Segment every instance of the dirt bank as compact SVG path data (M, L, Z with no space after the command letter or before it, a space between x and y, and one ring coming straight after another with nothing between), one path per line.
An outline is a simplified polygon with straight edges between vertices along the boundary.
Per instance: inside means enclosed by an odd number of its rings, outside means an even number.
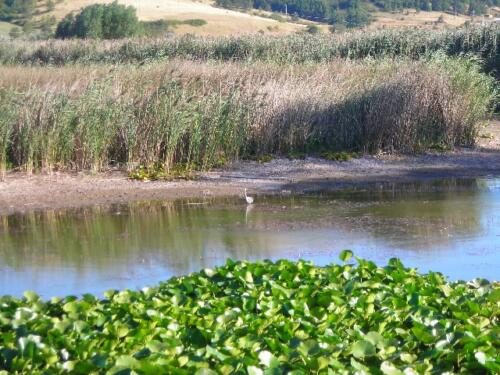
M345 162L335 162L312 158L300 160L276 159L268 163L244 162L236 163L225 169L202 174L197 181L155 182L142 182L129 180L123 171L111 171L96 175L85 173L74 174L64 173L30 176L20 173L9 173L5 181L0 183L0 215L34 210L66 208L100 204L124 203L132 201L240 195L246 186L253 194L290 192L297 193L318 190L331 190L349 187L368 187L375 183L402 182L446 177L467 178L495 176L500 178L500 121L496 120L481 134L489 136L480 139L478 147L474 149L463 149L448 153L432 153L416 156L391 156L387 155L369 156Z

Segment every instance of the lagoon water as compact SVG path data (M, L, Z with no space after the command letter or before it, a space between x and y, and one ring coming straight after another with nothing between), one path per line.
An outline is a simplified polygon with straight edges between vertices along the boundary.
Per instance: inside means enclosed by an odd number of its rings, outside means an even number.
M109 289L141 288L172 277L223 264L227 258L252 260L265 259L308 259L319 265L337 262L339 251L349 248L357 255L383 265L392 257L399 257L405 265L418 268L420 272L439 271L453 280L477 278L500 280L500 179L481 179L477 180L446 180L422 183L379 186L361 192L356 190L300 196L281 196L257 197L256 204L248 207L242 199L183 200L172 202L144 202L117 206L38 212L0 217L0 295L8 294L20 296L26 290L34 290L46 298L71 294L95 293L100 294Z

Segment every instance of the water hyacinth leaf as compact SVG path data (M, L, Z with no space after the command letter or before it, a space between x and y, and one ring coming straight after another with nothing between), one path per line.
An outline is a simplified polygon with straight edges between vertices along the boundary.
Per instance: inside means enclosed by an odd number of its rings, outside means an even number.
M205 270L204 268L204 272L208 277L212 277L217 273L214 270L207 268Z
M339 255L339 259L343 262L347 262L348 260L352 258L353 254L354 253L350 250L343 250Z
M363 340L362 340L355 342L352 346L351 351L353 355L357 358L362 358L374 356L376 353L376 349L374 345L369 341Z
M26 298L28 302L35 302L39 300L40 298L37 293L36 293L33 291L25 291L23 294L25 298Z
M247 271L245 273L245 281L249 283L253 283L254 282L253 277L251 272Z
M421 326L416 326L412 328L412 330L413 334L422 342L426 344L431 344L435 342L437 338L433 336L425 327Z
M381 365L380 370L386 375L405 375L404 373L391 363L387 361L384 361Z
M308 340L306 341L301 343L298 348L298 351L306 358L317 353L320 349L318 343L314 340Z
M400 356L401 360L406 363L410 364L414 362L417 358L417 356L412 354L406 353L401 353Z
M201 368L195 372L195 375L218 375L218 372L215 371L211 369L205 368Z
M477 360L480 364L485 365L487 361L487 357L485 353L480 351L479 351L474 354L474 355Z
M275 368L279 367L280 364L278 360L273 354L268 351L261 351L258 356L260 363L265 366L272 369Z
M490 301L496 303L500 302L500 287L494 289L493 290L488 297Z
M203 271L164 282L147 290L114 292L103 299L89 295L46 301L36 298L0 297L0 369L12 373L37 373L42 372L155 374L234 373L269 374L352 373L413 374L438 373L460 368L465 373L499 373L495 344L498 305L494 297L495 285L481 280L449 283L445 278L435 274L422 275L393 260L391 266L380 268L358 258L357 266L345 264L316 267L309 262L228 262L226 266L214 269L212 278Z
M364 374L368 374L370 370L368 367L357 361L353 358L351 358L350 363L353 369L359 370L360 371Z
M249 366L248 365L247 370L248 375L262 375L264 374L263 370L255 366Z
M156 352L160 352L166 350L168 347L169 346L161 342L155 340L151 340L153 341L150 341L146 344L148 349L152 352L154 353Z
M435 345L435 348L438 350L442 350L450 343L446 340L442 340L438 341Z
M218 350L211 347L212 346L207 346L206 348L206 352L208 356L212 356L216 358L221 361L223 361L230 357L227 357L229 356L223 354L219 351Z
M135 358L131 356L122 356L117 359L116 364L117 367L121 367L133 369L138 367L139 365L139 361Z
M384 345L384 338L377 332L371 331L365 335L365 340L369 341L370 342L375 346L379 347L383 347Z

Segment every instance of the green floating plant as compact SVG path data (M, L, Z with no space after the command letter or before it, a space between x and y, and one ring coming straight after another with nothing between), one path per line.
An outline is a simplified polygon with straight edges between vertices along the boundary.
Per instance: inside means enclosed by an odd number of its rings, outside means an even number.
M268 374L429 374L456 373L473 374L498 373L500 369L498 354L498 318L500 295L499 284L481 280L451 282L438 273L419 274L415 269L405 268L399 260L392 258L384 268L369 261L354 257L350 250L340 253L342 263L319 267L305 261L261 261L252 263L228 261L224 266L174 278L155 287L139 290L108 291L103 299L87 294L79 298L71 296L44 301L34 292L26 292L23 298L0 297L0 373L63 374Z

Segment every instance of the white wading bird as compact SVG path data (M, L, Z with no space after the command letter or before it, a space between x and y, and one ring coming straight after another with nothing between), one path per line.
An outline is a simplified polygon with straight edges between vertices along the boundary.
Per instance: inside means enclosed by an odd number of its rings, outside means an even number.
M245 198L248 205L253 204L254 200L254 198L247 195L247 190L245 187Z

